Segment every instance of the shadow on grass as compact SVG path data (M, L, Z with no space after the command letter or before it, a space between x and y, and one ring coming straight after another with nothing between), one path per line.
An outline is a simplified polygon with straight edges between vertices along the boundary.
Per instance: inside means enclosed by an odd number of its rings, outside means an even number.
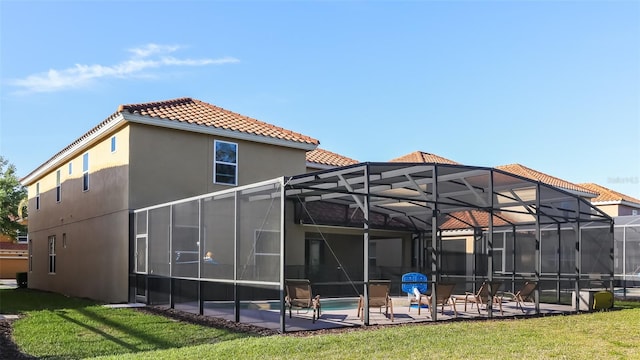
M60 309L74 309L83 308L89 306L96 305L96 302L84 299L69 297L60 294L36 290L20 288L14 289L0 289L0 314L23 314L30 311L47 310L54 311Z
M136 352L142 350L130 344L95 327L88 325L70 317L66 315L65 311L61 310L56 310L55 314L64 320L75 324L86 329L95 333L101 336L109 341L113 342L120 346L129 350L132 352ZM78 309L78 312L82 314L87 315L85 311ZM165 347L167 347L166 342L162 342Z

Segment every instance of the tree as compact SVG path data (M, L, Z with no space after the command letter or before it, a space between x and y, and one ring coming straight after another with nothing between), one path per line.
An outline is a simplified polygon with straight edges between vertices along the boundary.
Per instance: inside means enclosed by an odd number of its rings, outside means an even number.
M25 187L21 185L16 174L16 167L0 155L0 233L8 236L12 238L16 238L19 232L25 232L26 227L17 221L20 217L19 212L22 214L21 203L27 196L27 191Z

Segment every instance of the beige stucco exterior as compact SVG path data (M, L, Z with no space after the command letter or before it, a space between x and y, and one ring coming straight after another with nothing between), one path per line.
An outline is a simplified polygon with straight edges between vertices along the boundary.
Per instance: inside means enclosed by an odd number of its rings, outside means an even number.
M305 172L305 150L250 141L219 137L213 135L121 121L118 126L90 141L82 142L63 158L55 158L42 166L43 171L28 181L30 223L29 232L33 262L29 274L29 287L108 302L128 302L130 214L133 209L229 188L229 185L216 185L213 181L213 159L214 139L237 143L238 165L238 186L285 175L293 175ZM49 273L48 239L55 235L55 273ZM89 153L89 191L83 191L83 156ZM61 175L61 202L56 201L56 171ZM36 210L36 189L38 183L40 192L40 208ZM116 151L111 152L111 139L116 136ZM73 165L69 175L69 163Z
M640 207L634 207L618 203L614 204L604 204L594 203L595 206L606 214L612 217L623 216L636 215L640 214Z

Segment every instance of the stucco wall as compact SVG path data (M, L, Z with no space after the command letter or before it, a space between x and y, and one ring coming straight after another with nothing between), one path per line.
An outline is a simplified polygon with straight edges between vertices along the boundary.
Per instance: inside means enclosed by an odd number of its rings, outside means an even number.
M128 181L129 127L122 127L94 143L89 149L76 153L42 176L29 186L29 234L34 266L29 274L29 287L71 295L106 301L120 302L127 300L128 246ZM56 237L56 274L49 274L48 239L51 235ZM83 157L85 153L89 153L89 189L83 192ZM61 201L56 201L56 170L60 170L61 180ZM36 210L36 183L40 183L40 209ZM111 152L111 139L116 136L116 152ZM69 163L73 165L69 174Z
M238 143L238 186L287 175L297 175L305 172L305 151L266 144L216 137L208 135L144 125L132 124L131 129L131 207L135 209L212 192L228 189L233 186L213 184L214 139Z
M12 253L11 258L4 258L4 255L0 254L0 279L15 279L18 272L26 272L28 268L28 259L26 254L21 254L22 258L17 258Z

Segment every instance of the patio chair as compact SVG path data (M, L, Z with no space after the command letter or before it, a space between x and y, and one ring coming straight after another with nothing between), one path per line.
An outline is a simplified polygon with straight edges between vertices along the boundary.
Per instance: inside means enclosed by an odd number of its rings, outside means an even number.
M418 307L418 314L420 314L420 301L421 297L427 293L428 287L427 282L428 278L425 274L414 272L403 274L401 279L402 283L401 287L403 292L407 293L409 306L409 312L412 305L417 303Z
M385 309L385 316L390 316L391 321L394 321L393 306L392 300L389 294L390 292L391 282L388 280L370 280L367 286L368 290L368 300L369 308L374 307L380 308L380 313L383 306ZM364 320L365 299L363 295L360 295L358 306L357 316L362 320Z
M285 298L285 309L289 310L290 319L292 315L292 308L297 308L298 314L300 309L304 309L308 312L311 308L313 311L312 322L314 323L320 316L321 307L320 300L320 294L313 297L311 285L309 279L285 279L285 289L286 293Z
M537 286L537 282L532 281L528 281L524 283L521 289L514 293L510 292L504 292L504 295L510 296L512 300L516 302L516 310L519 306L523 313L525 312L523 306L524 302L528 300L532 301L531 299Z
M436 295L436 306L441 304L441 311L444 316L444 309L445 305L452 307L456 319L458 315L456 307L456 301L452 294L455 287L455 283L436 283L434 287ZM430 295L424 295L421 297L421 303L425 303L431 307L433 298L431 293ZM433 311L437 311L436 307ZM422 300L424 298L424 302Z
M465 305L464 310L467 311L467 303L471 303L471 308L475 303L477 306L478 314L480 314L480 306L485 304L485 309L489 310L488 309L488 303L490 300L494 303L499 305L500 312L502 316L503 314L502 302L496 295L503 282L495 281L490 283L486 281L482 283L482 284L476 293L466 292L464 296ZM491 293L489 293L489 283L491 286ZM461 299L461 296L456 296L457 299Z

